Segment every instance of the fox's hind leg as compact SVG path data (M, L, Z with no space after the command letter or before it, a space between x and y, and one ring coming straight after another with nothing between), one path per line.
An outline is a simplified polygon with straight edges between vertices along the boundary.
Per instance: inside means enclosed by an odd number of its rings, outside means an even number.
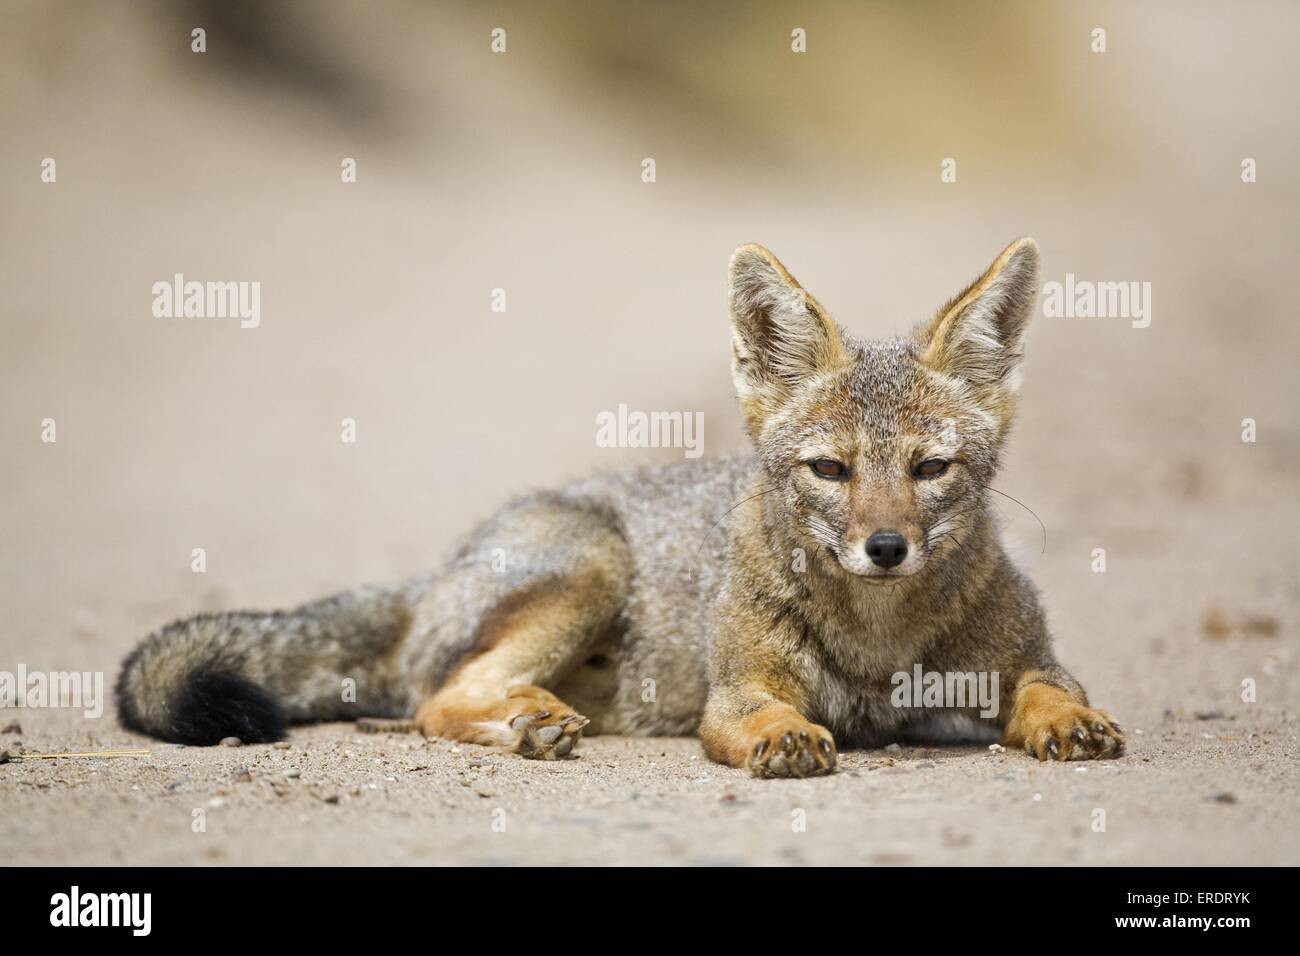
M505 691L504 699L491 699L473 690L449 687L430 698L418 709L416 723L425 735L506 748L527 758L552 759L566 756L572 750L588 720L549 692L530 685L515 685Z
M481 554L486 541L497 541L516 565L510 576L460 561L456 589L481 594L483 588L493 588L492 597L467 623L471 630L468 650L440 688L420 704L415 721L425 735L508 748L527 757L550 759L568 754L588 721L546 688L555 685L586 656L593 644L612 627L626 600L632 573L630 551L617 525L603 512L574 503L547 499L511 510L489 525L470 551Z

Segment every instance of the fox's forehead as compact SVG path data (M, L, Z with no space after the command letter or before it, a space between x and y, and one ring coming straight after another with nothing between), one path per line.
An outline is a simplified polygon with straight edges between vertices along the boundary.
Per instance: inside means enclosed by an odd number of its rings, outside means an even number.
M782 411L769 419L762 453L774 462L825 457L875 465L893 474L899 463L922 453L941 457L965 452L982 456L997 441L992 421L951 378L930 371L921 364L916 344L908 338L867 342L844 338L844 349L849 361L847 366L809 382Z
M803 437L808 445L823 443L845 451L874 449L886 454L893 448L903 455L918 445L956 445L959 421L963 415L963 407L918 362L916 346L910 340L898 339L875 342L846 341L851 366L821 383L800 416L808 429Z
M943 430L956 409L928 387L928 376L918 362L916 346L910 341L901 339L879 342L855 343L851 352L853 363L845 381L849 423L863 440L880 443L909 438L923 438Z
M856 406L890 417L907 412L911 403L909 397L920 375L915 346L906 340L898 339L875 342L850 342L847 350L852 358L852 368L847 372L845 383L849 397Z

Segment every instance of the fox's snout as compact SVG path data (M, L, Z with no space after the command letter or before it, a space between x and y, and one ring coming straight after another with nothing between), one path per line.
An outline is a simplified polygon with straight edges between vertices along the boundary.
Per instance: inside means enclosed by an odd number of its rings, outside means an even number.
M873 564L882 569L889 570L901 564L908 554L908 545L906 539L896 531L876 531L865 543L866 554Z
M884 578L893 579L913 575L926 564L928 558L920 530L909 523L886 522L882 524L872 524L859 531L851 526L840 538L839 545L833 552L841 568L853 575L869 579Z

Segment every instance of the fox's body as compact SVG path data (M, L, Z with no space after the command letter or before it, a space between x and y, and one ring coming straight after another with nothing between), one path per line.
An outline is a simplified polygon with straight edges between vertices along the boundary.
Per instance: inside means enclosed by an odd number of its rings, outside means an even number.
M280 736L287 722L414 714L424 733L512 748L528 756L565 756L582 733L700 734L711 757L767 776L821 773L834 767L836 746L875 745L935 728L935 710L896 704L894 674L914 672L997 674L1001 694L994 715L980 715L977 702L941 711L945 721L978 723L1042 758L1116 755L1123 747L1118 730L1056 663L1033 588L1004 555L988 511L988 488L1013 411L1022 337L1033 295L1035 250L1022 241L914 337L869 344L850 340L765 249L743 246L732 262L733 370L755 453L599 477L513 502L471 533L440 572L389 590L364 589L283 613L214 615L178 622L149 637L126 663L119 684L120 712L127 725L165 738L208 744L230 734L254 741Z

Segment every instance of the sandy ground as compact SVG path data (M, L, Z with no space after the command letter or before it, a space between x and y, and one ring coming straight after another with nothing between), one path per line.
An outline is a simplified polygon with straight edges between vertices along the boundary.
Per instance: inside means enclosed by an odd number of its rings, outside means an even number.
M743 445L729 383L723 276L734 244L765 241L854 333L894 335L935 309L1017 235L1034 233L1043 251L1043 277L1152 282L1153 323L1039 318L1030 333L1022 409L999 487L1032 507L1049 531L1045 552L1033 517L1001 504L1008 540L1042 589L1062 661L1132 732L1128 756L1105 764L1049 766L975 747L846 753L841 773L812 781L759 781L709 763L694 740L588 739L573 760L542 764L408 736L360 735L348 724L295 729L288 747L190 749L157 744L67 709L0 710L0 749L47 752L147 746L148 757L0 763L0 863L983 863L1300 864L1300 433L1295 414L1297 164L1291 7L1259 15L1151 4L1139 16L1108 8L1114 52L1090 59L1087 15L1065 9L1007 32L993 14L844 25L834 4L808 23L822 58L738 67L768 27L703 29L675 75L648 54L610 82L558 80L567 57L548 29L514 28L510 57L491 60L480 5L408 5L410 26L351 16L348 4L322 4L312 24L355 97L338 103L231 71L175 47L190 21L142 13L142 4L17 4L0 42L1 136L0 328L0 669L100 671L110 687L123 654L152 627L199 610L287 605L364 582L399 581L438 562L455 536L510 495L589 472L680 458L680 452L596 448L593 416L614 407L703 410L708 456ZM153 319L148 289L175 273L263 282L260 328ZM767 113L736 80L766 68L774 88L818 100L801 135L757 125ZM939 27L923 84L901 80ZM339 157L360 156L360 181L340 186ZM959 183L939 185L938 157L961 160ZM694 62L726 74L710 100ZM1261 181L1243 186L1238 163L1259 156ZM39 182L41 157L58 157L58 185ZM638 178L644 155L660 160L653 187ZM341 418L358 421L357 444L339 442ZM789 29L775 5L774 48L781 52ZM509 289L508 313L488 310L495 287ZM57 420L57 444L39 440L46 417ZM1241 442L1244 417L1258 422L1258 442ZM207 571L191 572L193 548L206 549Z
M195 748L153 744L148 758L21 762L3 766L3 836L8 864L646 864L725 865L752 864L1283 864L1297 861L1295 722L1222 718L1203 721L1190 717L1158 719L1141 729L1127 758L1102 764L1040 766L1020 755L973 748L907 748L846 754L840 772L828 779L765 782L708 762L695 740L596 738L583 742L576 760L529 762L474 746L424 741L414 735L363 735L342 724L295 731L287 747ZM50 729L25 738L34 747L81 745L83 735ZM1105 810L1105 832L1093 829L1098 809Z

